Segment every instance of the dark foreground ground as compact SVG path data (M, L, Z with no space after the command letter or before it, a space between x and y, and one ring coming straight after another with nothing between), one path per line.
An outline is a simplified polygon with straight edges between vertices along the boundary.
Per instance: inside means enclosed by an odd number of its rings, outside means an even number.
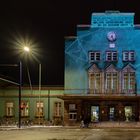
M140 129L138 128L79 128L61 127L33 127L31 128L13 129L0 129L0 140L140 140Z

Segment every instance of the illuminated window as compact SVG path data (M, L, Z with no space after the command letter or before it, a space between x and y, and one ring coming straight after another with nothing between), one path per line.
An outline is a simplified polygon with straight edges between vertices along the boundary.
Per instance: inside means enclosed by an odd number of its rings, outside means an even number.
M116 91L118 87L118 74L116 73L106 73L106 90L109 92L116 92Z
M43 111L44 109L44 103L42 102L37 102L36 105L36 116L39 117L43 117L44 113Z
M117 51L107 51L106 54L106 61L117 61L118 60L118 56Z
M69 104L69 120L76 120L77 118L77 109L76 104Z
M92 62L96 61L100 61L101 58L100 53L101 52L95 51L90 51L89 54L89 61Z
M54 116L62 116L62 113L61 102L55 102L54 105Z
M94 74L90 74L89 77L89 85L90 93L99 93L101 89L101 74L99 73L92 73Z
M124 51L123 54L123 61L135 61L135 55L134 51Z
M22 117L26 117L29 116L29 102L25 101L22 101L21 104L21 115Z
M14 103L12 102L6 102L6 116L8 116L9 117L14 116Z

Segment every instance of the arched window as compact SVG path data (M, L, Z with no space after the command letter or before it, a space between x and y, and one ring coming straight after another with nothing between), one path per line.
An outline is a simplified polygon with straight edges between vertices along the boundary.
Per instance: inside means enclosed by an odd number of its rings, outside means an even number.
M113 72L107 72L106 75L106 88L105 86L106 90L107 91L113 93L117 91L118 87L118 73L116 72L111 73Z
M122 93L129 93L127 94L131 93L135 93L135 87L136 83L135 78L135 70L132 66L128 64L127 66L122 69Z
M89 93L92 94L101 93L101 72L99 68L98 68L96 64L93 64L89 69L88 73L89 77Z
M89 88L91 93L99 93L100 92L101 80L101 74L99 73L93 73L89 75Z
M110 64L112 65L110 65L106 68L104 72L105 82L105 92L106 94L111 93L118 93L119 81L119 71L113 66L115 65Z

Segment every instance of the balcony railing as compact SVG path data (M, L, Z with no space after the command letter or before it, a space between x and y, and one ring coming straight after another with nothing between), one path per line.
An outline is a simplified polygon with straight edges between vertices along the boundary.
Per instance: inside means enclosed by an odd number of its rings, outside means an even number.
M93 95L97 96L95 95L99 96L102 95L100 96L107 95L111 95L122 96L120 95L125 96L136 96L137 94L137 92L135 90L131 89L127 89L119 91L120 90L111 89L113 90L108 90L106 89L102 91L97 89L65 89L64 92L66 94L82 95L91 95L95 96Z
M133 89L123 89L122 92L124 94L136 94L136 91Z

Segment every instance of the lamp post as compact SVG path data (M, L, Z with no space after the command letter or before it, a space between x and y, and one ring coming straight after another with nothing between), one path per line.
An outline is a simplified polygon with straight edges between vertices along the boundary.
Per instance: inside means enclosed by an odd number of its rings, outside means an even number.
M40 102L41 90L41 64L39 64L39 126L40 124L40 110L41 112L40 108L41 106Z
M19 65L19 115L18 126L20 129L21 125L21 95L22 81L22 64L20 60Z

